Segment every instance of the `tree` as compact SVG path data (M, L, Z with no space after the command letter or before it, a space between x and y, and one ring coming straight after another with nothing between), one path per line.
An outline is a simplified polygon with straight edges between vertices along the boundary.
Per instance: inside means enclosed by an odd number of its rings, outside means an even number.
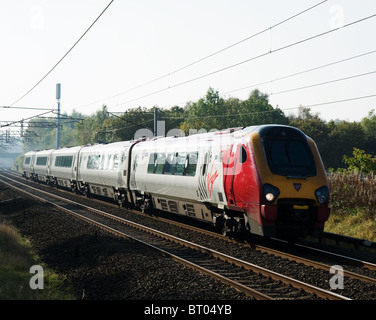
M239 115L239 119L238 124L241 126L259 125L266 124L285 124L285 125L289 123L289 119L284 115L283 111L278 108L273 108L269 103L269 98L267 94L261 93L258 89L254 89L250 94L248 99L244 101L240 104Z
M22 138L23 142L23 148L25 152L32 150L39 150L55 148L56 146L56 128L53 128L53 125L56 124L56 120L40 118L36 118L29 121L30 125L27 128L24 133L24 137Z
M335 123L333 121L329 123L330 133L328 142L327 153L326 158L329 160L327 164L329 167L338 168L342 167L343 163L341 160L344 155L349 156L351 155L354 147L360 149L364 149L366 145L366 141L364 132L362 127L359 122L352 122L342 121Z
M283 124L288 124L289 120L279 108L274 109L269 103L268 95L262 93L257 89L251 92L247 100L242 101L237 98L229 98L226 100L220 97L218 92L210 87L205 97L196 102L190 103L186 105L185 109L187 117L185 122L182 125L183 130L187 132L189 128L198 130L202 128L208 131L212 129L223 129L233 127L243 127L253 125L270 124L274 123Z
M330 148L329 138L330 130L325 122L320 118L318 113L312 115L310 108L300 107L298 112L298 116L290 116L290 125L300 129L307 135L312 138L315 142L320 152L323 161L326 166L330 164L330 160L328 156L328 152Z
M103 136L111 122L109 120L108 122L109 116L106 105L103 105L101 110L99 110L94 114L85 118L82 124L77 124L75 127L74 140L76 143L76 145L83 145L97 142L103 139Z
M376 153L376 117L375 110L373 109L369 112L368 117L362 118L361 125L362 127L364 132L366 141L365 146L365 150L370 153L375 155Z
M376 117L375 110L373 109L369 112L368 117L363 118L361 122L361 126L363 127L365 134L369 137L376 138Z
M225 106L224 99L219 96L219 92L214 90L213 88L209 88L206 94L206 96L200 99L196 102L192 102L187 104L185 108L186 119L182 126L182 127L187 133L188 129L198 129L196 130L204 129L208 131L215 129L222 129L227 126L226 123L228 120L226 119L227 113Z

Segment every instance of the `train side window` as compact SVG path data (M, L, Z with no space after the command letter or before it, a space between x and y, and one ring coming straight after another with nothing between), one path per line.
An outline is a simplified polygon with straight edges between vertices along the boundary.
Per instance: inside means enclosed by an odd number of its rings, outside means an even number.
M247 152L244 146L241 146L241 151L239 155L239 163L243 164L244 163L247 161Z
M176 155L175 153L169 153L166 158L165 166L164 170L164 174L166 174L170 175L175 173L177 160Z
M202 167L202 176L203 176L205 175L208 163L208 155L206 152L205 156L204 163ZM216 157L217 159L217 156Z
M117 169L119 166L119 156L120 155L116 154L114 155L113 168L113 169Z
M147 172L150 173L154 173L154 170L157 164L157 154L155 153L151 153L149 159Z
M73 156L56 156L55 161L55 167L64 167L68 168L72 167L73 160Z
M93 164L93 157L89 155L88 157L87 164L87 169L93 169L94 165Z
M183 152L182 153L178 153L176 162L175 175L182 175L184 174L185 164L187 156L187 153Z
M36 165L46 165L47 163L47 157L37 157Z
M164 153L158 153L156 166L155 171L156 174L163 174L164 172L164 168L166 160L166 154Z
M100 156L101 155L89 155L88 158L87 165L87 169L97 169L99 168Z
M103 170L104 166L105 155L104 157L104 155L100 155L99 158L99 170Z
M188 155L185 162L185 175L190 176L194 176L196 172L197 163L198 157L198 152L192 152L188 154Z

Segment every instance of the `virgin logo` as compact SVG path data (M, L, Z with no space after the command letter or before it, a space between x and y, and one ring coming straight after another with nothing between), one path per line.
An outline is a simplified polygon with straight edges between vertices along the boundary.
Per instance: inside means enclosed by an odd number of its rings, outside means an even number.
M217 169L212 175L213 166L213 164L210 171L210 172L207 177L207 182L208 190L211 197L214 182L218 176L219 175Z

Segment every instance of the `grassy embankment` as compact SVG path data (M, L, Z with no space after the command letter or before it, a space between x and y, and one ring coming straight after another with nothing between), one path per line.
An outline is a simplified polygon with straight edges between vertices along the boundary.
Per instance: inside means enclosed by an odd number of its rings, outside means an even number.
M325 227L325 231L344 235L376 242L376 177L372 175L365 176L354 174L339 174L330 174L329 181L331 193L330 199L331 215Z
M0 300L61 300L74 299L74 296L64 282L64 277L58 275L44 267L37 256L33 253L30 245L27 241L23 239L15 228L5 223L0 223ZM38 274L37 272L30 273L30 268L34 265L39 265L43 267L43 282L32 277ZM41 286L43 283L43 289L32 289L30 285L30 281L34 284Z

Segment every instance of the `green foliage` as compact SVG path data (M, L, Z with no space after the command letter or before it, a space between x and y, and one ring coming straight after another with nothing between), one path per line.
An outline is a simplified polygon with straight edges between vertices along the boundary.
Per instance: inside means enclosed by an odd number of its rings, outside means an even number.
M97 112L89 116L85 116L75 111L70 115L63 114L60 146L67 146L82 145L100 142L107 143L134 139L137 130L144 129L148 130L149 134L154 132L154 109L158 108L158 120L166 122L164 131L166 135L171 129L180 130L187 134L203 129L207 131L214 129L221 129L273 123L291 125L300 129L316 142L326 168L338 169L344 166L343 157L352 157L353 148L362 149L366 154L376 155L376 115L374 109L360 122L336 121L327 122L320 118L319 113L312 113L310 108L301 107L297 116L286 116L283 111L270 105L268 95L256 89L251 92L245 101L234 97L224 98L217 91L210 87L204 96L197 101L188 102L184 107L175 106L169 109L165 109L155 106L151 108L139 107L132 108L121 114L112 114L104 104ZM49 128L29 127L25 132L32 138L24 140L24 151L54 148L56 144L56 128ZM55 122L55 119L37 119L29 122ZM72 119L84 119L78 123Z
M252 91L248 99L244 101L234 98L230 98L226 100L220 97L218 92L210 87L205 97L200 99L196 102L187 104L185 109L186 113L186 119L180 127L187 133L190 129L194 129L198 130L203 129L209 131L213 129L217 130L234 127L241 127L259 124L275 123L284 124L288 124L289 120L279 108L274 109L269 103L268 96L257 90Z
M348 171L351 172L362 174L366 174L375 173L376 171L376 157L373 156L369 154L366 154L365 151L354 147L352 157L349 157L345 155L343 157L343 161L348 167Z
M56 120L54 119L37 118L29 121L29 125L24 134L23 145L24 152L32 150L39 150L55 148L56 146L56 130ZM73 110L72 114L69 116L65 113L61 115L61 116L60 146L74 146L80 143L76 138L76 130L75 130L78 119L83 119L84 117L82 114ZM40 123L38 126L32 124ZM44 123L46 127L43 126Z
M366 135L370 138L376 139L376 116L375 111L373 108L369 113L368 115L369 116L361 120L361 125Z
M324 162L326 162L328 158L328 154L330 151L330 146L328 142L330 130L325 122L321 119L320 119L318 114L312 114L309 108L299 107L298 117L290 116L290 125L298 128L314 140L321 153L323 157Z

